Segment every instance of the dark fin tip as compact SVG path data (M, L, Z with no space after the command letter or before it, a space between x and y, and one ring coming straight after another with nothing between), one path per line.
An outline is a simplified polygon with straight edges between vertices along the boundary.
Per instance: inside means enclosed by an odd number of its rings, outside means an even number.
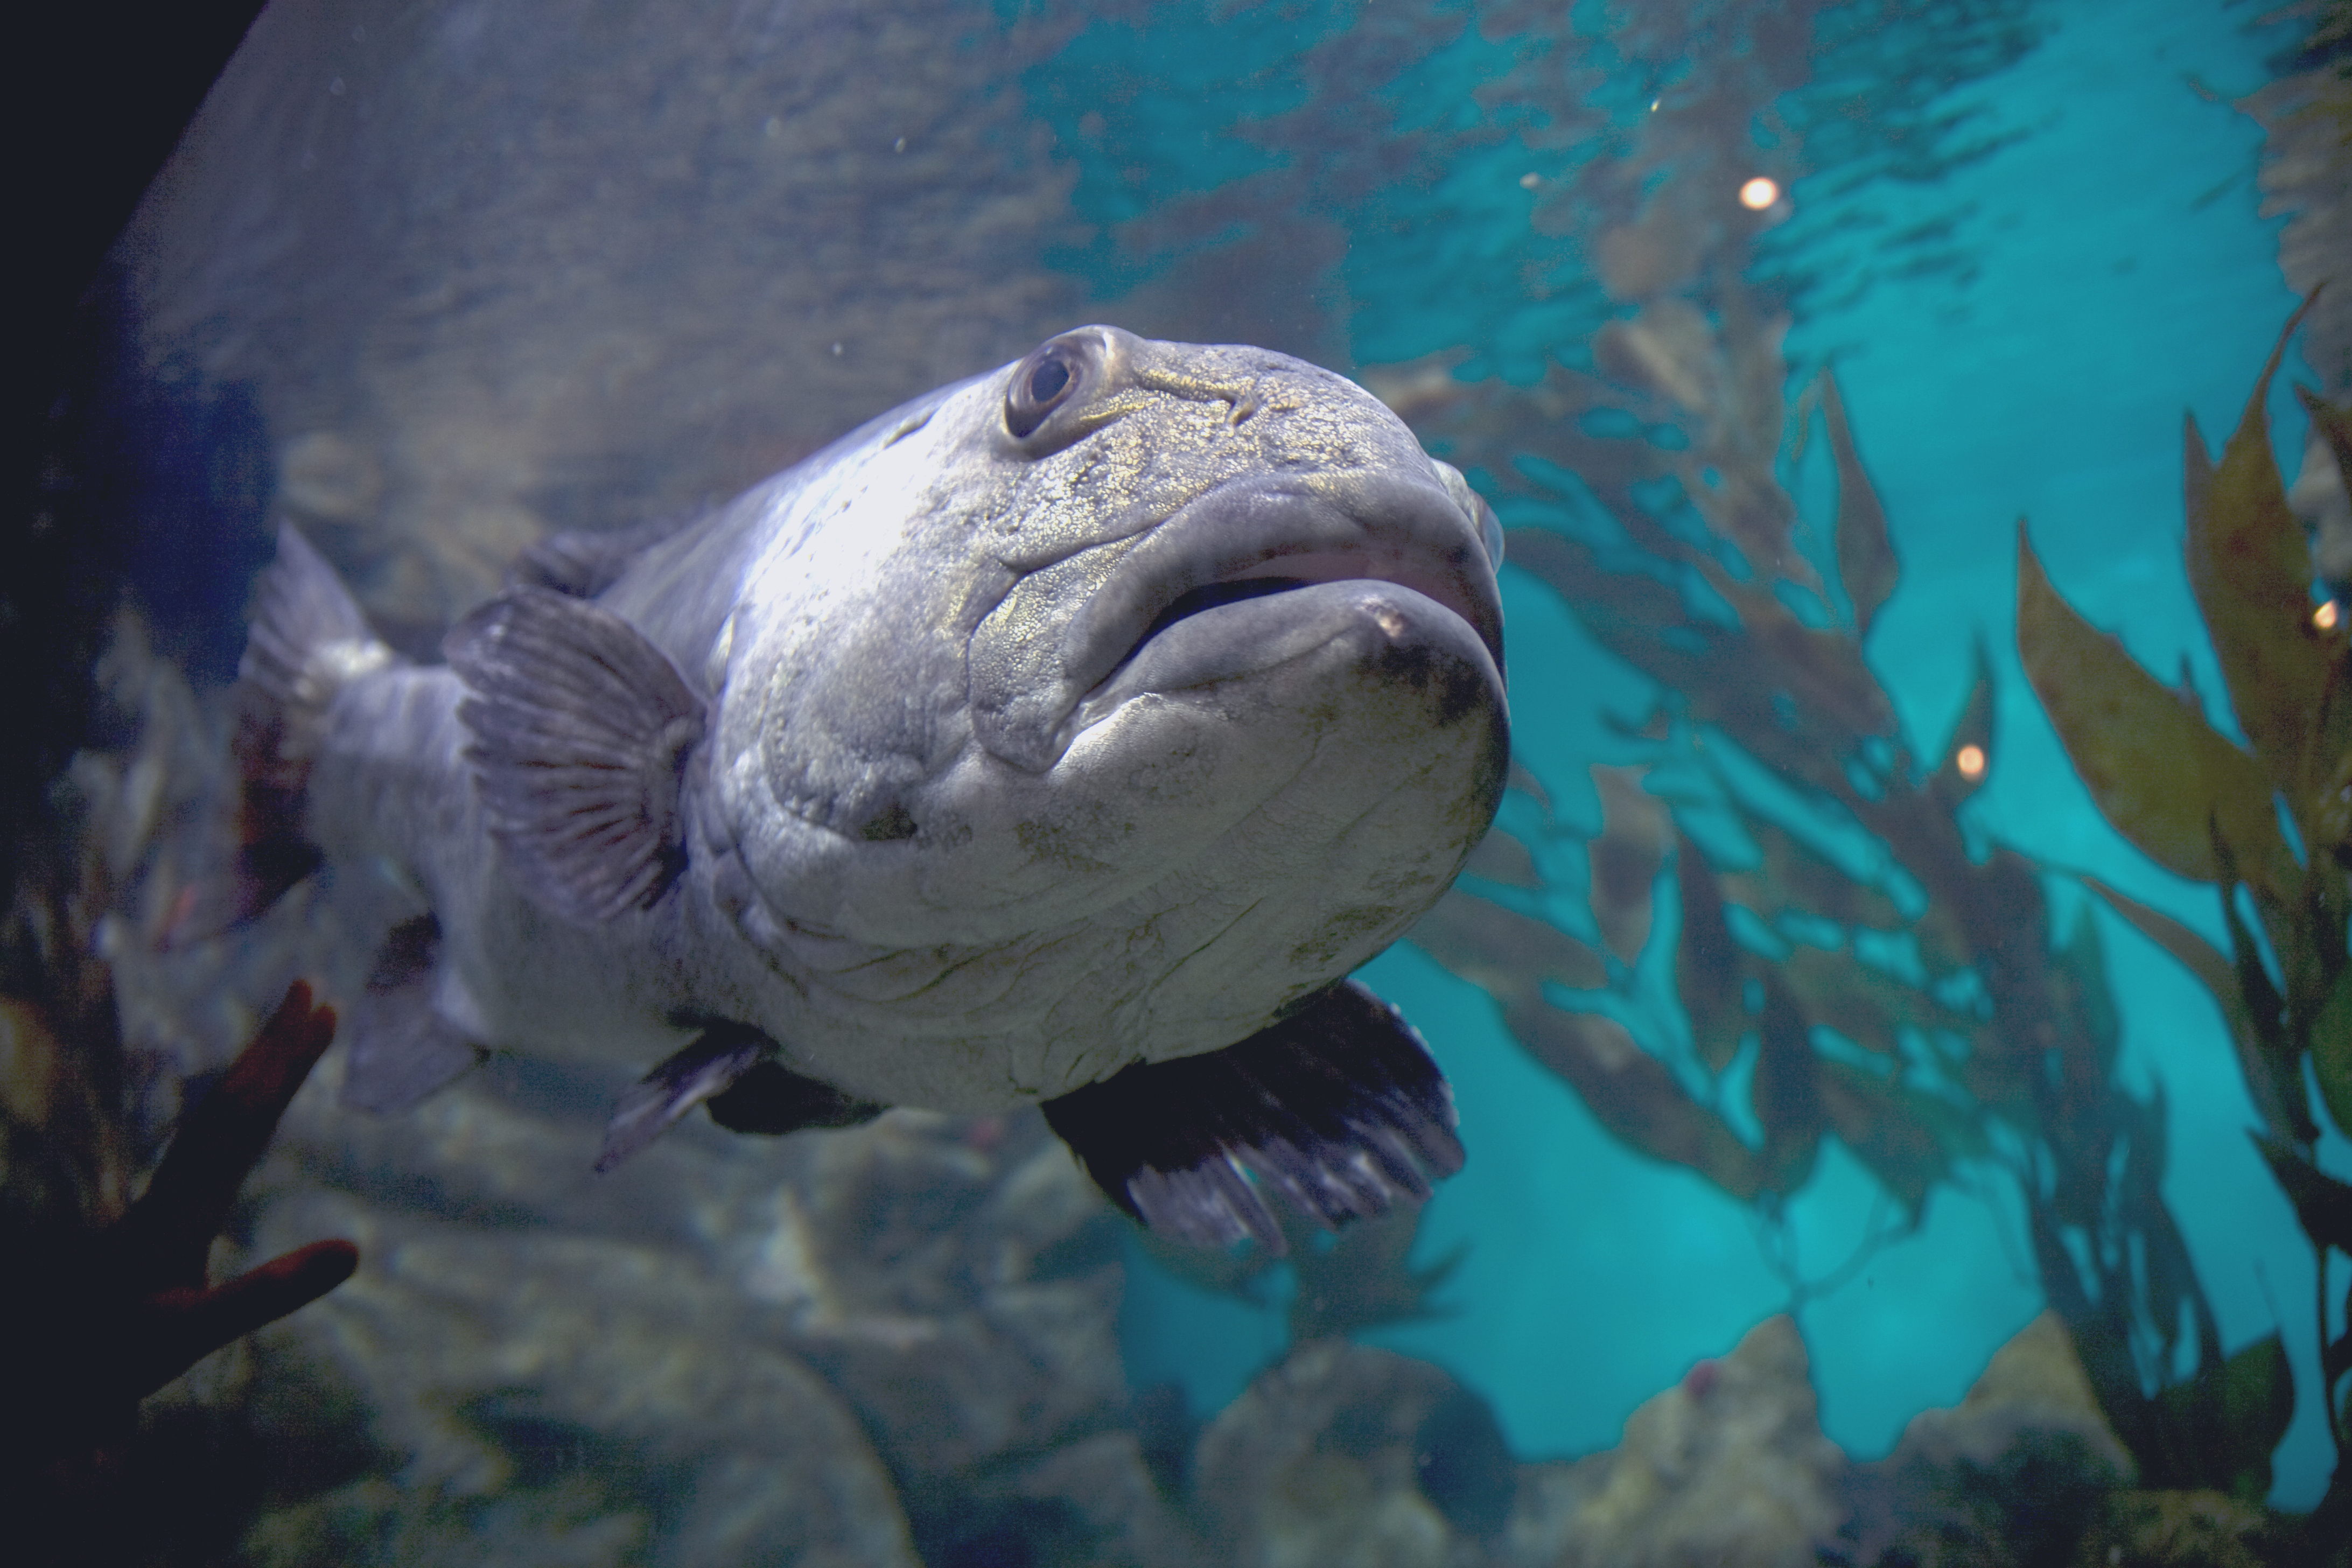
M1450 1089L1416 1032L1392 1009L1350 980L1237 1045L1192 1058L1137 1066L1044 1104L1045 1118L1115 1204L1152 1227L1203 1247L1221 1247L1247 1237L1278 1257L1286 1239L1258 1188L1270 1187L1307 1217L1327 1227L1429 1196L1432 1181L1454 1174L1464 1162Z
M712 1121L734 1132L774 1136L809 1129L835 1129L860 1125L881 1114L887 1106L847 1095L832 1085L795 1073L772 1059L756 1062L729 1088L706 1102Z

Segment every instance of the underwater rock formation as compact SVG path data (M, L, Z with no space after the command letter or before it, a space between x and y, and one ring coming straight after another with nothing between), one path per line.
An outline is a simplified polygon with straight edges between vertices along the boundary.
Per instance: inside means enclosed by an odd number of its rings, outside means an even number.
M583 1181L576 1126L553 1096L491 1068L483 1089L455 1088L405 1120L372 1121L315 1100L256 1236L265 1247L283 1227L337 1224L376 1259L332 1314L289 1328L280 1342L358 1394L383 1462L329 1493L289 1503L263 1524L273 1563L308 1561L327 1542L358 1537L405 1542L376 1561L412 1562L429 1542L525 1560L584 1530L665 1561L937 1562L972 1549L974 1536L1059 1512L1082 1540L1154 1525L1101 1512L1120 1479L1136 1511L1157 1504L1133 1443L1075 1458L1063 1446L1112 1427L1127 1405L1116 1343L1115 1223L1036 1117L971 1123L901 1111L865 1130L803 1136L745 1152L702 1128L632 1177Z
M1752 1330L1735 1350L1646 1402L1629 1418L1619 1448L1572 1462L1514 1464L1486 1401L1432 1364L1336 1340L1312 1340L1260 1377L1201 1435L1194 1462L1195 1510L1225 1561L1243 1568L1337 1563L1458 1568L1486 1564L1549 1568L1789 1568L1812 1563L1843 1519L1843 1454L1821 1434L1804 1351L1792 1320L1776 1316Z
M1926 1411L1909 1422L1895 1451L1882 1461L1856 1468L1848 1481L1850 1560L1861 1563L1902 1563L1931 1568L2059 1562L2094 1518L2105 1493L2130 1481L2136 1467L2105 1423L2060 1317L2047 1310L1999 1351L1958 1407Z
M1919 1416L1888 1459L1854 1467L1823 1436L1795 1322L1775 1317L1634 1412L1616 1449L1569 1461L1516 1459L1486 1402L1436 1366L1330 1336L1307 1337L1197 1435L1129 1394L1117 1338L1123 1226L1035 1114L965 1120L897 1110L867 1127L751 1142L691 1123L611 1177L586 1168L612 1085L499 1059L404 1116L375 1117L337 1106L341 1056L331 1050L289 1110L236 1223L240 1250L257 1258L322 1233L351 1237L366 1260L351 1283L299 1316L195 1369L151 1414L194 1434L229 1468L205 1539L254 1564L801 1563L967 1568L1009 1563L1152 1568L1394 1563L1445 1568L1745 1568L1748 1565L2054 1563L2116 1544L2130 1561L2231 1563L2272 1539L2261 1510L2196 1494L2118 1492L2130 1472L2065 1336L2045 1317L2003 1349L1960 1406ZM117 932L117 973L141 1049L210 1067L208 999L334 940L291 910L265 920L232 964L207 948L157 953ZM140 757L173 752L202 710L131 636L110 670L145 719L136 745L79 765L95 837L117 844L144 900L170 902L173 865L142 827L173 816L124 784ZM1428 1308L1401 1226L1352 1262L1327 1261L1304 1322L1373 1322Z
M1202 1433L1193 1466L1198 1507L1229 1562L1250 1568L1340 1563L1407 1568L1481 1561L1476 1543L1497 1535L1510 1515L1517 1480L1507 1449L1485 1402L1434 1366L1392 1353L1329 1339L1309 1342L1259 1378Z
M1699 1364L1680 1384L1645 1402L1628 1421L1620 1448L1569 1466L1541 1468L1527 1483L1543 1499L1512 1531L1549 1538L1557 1549L1536 1559L1573 1568L1792 1568L1816 1561L1816 1550L1835 1535L1843 1512L1837 1489L1844 1457L1822 1433L1804 1349L1792 1319L1777 1315L1750 1331L1729 1355Z

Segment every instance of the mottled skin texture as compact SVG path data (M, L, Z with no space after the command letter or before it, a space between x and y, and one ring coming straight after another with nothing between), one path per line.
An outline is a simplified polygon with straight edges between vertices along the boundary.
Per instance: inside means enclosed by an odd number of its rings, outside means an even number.
M1340 377L1259 349L1157 343L1092 327L1047 344L1074 380L1025 439L1008 428L1007 389L1033 375L1040 355L908 404L645 552L597 599L661 648L709 703L708 732L684 763L684 873L653 906L583 928L541 909L484 826L452 671L395 665L349 679L331 703L310 780L310 830L334 860L388 863L432 906L445 931L440 1010L481 1043L647 1068L715 1019L751 1023L780 1042L784 1065L868 1100L975 1112L1056 1095L1124 1067L1232 1045L1387 946L1444 890L1494 813L1507 751L1490 515L1379 403ZM1206 610L1135 645L1181 591L1270 574L1310 584Z

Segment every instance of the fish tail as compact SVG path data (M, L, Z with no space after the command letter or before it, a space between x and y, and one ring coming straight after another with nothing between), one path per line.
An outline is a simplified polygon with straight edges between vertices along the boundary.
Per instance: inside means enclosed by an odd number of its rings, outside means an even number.
M257 584L257 606L236 686L236 730L232 746L240 784L234 855L227 867L185 889L164 934L167 947L218 934L259 915L321 864L322 854L305 834L309 775L336 694L355 679L394 663L396 657L374 632L333 569L292 526L280 523L278 556Z

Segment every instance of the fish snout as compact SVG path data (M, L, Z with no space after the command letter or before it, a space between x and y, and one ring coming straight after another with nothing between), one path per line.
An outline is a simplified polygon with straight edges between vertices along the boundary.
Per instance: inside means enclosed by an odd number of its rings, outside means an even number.
M1129 697L1252 677L1343 634L1349 617L1374 626L1384 615L1491 681L1498 702L1502 687L1502 616L1490 542L1482 536L1484 519L1452 492L1484 503L1436 466L1254 474L1208 489L1141 534L1073 556L1027 581L975 636L971 666L974 732L989 752L1032 773L1052 767L1076 735Z

